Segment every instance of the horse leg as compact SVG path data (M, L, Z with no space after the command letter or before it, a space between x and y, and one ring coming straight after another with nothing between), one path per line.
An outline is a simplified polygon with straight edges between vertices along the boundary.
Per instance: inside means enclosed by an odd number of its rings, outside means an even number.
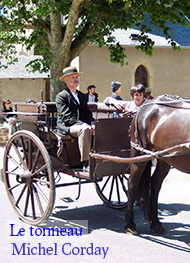
M167 233L163 227L160 222L158 218L158 197L160 189L164 179L167 175L170 169L170 167L165 161L161 160L159 160L156 168L152 176L150 181L151 185L150 204L148 214L149 222L150 220L151 224L150 228L152 233L161 234Z
M130 176L128 182L128 203L125 218L126 224L124 228L125 232L128 234L134 234L132 235L138 234L134 221L134 218L133 205L136 199L138 191L139 183L140 180L147 163L148 162L143 162L139 163L133 163L131 166L131 171Z

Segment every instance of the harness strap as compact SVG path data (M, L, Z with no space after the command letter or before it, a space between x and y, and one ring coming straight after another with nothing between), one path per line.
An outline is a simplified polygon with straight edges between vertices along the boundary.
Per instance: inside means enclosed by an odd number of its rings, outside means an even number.
M132 147L136 150L146 154L152 156L153 160L155 157L156 159L167 158L186 154L187 152L189 155L190 149L190 142L177 145L174 146L166 149L154 152L153 152L149 150L145 149L138 144L134 143L135 142L130 141L131 147Z
M135 148L134 149L143 153L145 153L149 155L154 155L154 153L152 151L145 149L138 144L131 141L130 142L131 147Z

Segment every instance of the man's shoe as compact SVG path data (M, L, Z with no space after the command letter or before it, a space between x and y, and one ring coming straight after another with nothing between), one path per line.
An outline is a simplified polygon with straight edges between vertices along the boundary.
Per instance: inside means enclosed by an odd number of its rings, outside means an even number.
M84 167L83 165L83 172L89 173L89 166Z
M89 169L88 160L84 161L82 163L82 168L75 168L74 170L79 173L83 172L88 173L89 173Z
M89 164L88 160L86 160L82 162L83 168L85 168L89 166Z
M82 162L83 166L83 172L88 172L89 174L89 164L88 160L86 160Z

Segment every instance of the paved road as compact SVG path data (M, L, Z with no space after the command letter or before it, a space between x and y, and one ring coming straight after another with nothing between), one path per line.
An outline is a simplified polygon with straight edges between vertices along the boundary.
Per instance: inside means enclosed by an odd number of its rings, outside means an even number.
M46 229L50 227L67 228L75 229L75 227L82 228L82 236L41 236L42 228L37 228L31 229L31 226L26 224L19 220L12 207L8 199L4 188L4 184L0 182L1 203L0 208L1 221L0 228L0 238L1 262L8 263L8 262L19 263L25 262L29 263L35 260L39 263L66 262L77 262L81 263L86 262L103 262L110 263L114 262L137 263L141 262L172 263L176 262L187 263L190 259L190 176L172 169L165 181L161 190L159 198L159 216L168 233L163 236L156 236L151 234L149 228L149 223L146 222L139 207L135 207L135 219L140 236L134 236L127 235L123 233L125 211L111 209L104 205L97 195L92 184L83 185L80 200L75 201L77 186L56 189L56 198L55 207L51 216L47 222L43 225ZM47 255L33 255L37 250ZM22 255L24 246L26 255ZM3 149L1 147L1 158ZM67 176L63 175L65 181Z

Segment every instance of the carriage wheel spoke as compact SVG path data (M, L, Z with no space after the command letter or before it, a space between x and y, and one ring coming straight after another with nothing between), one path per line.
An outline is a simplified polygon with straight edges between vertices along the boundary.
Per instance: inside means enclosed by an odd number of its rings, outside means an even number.
M33 177L41 172L47 168L47 164L45 164L37 170L32 174Z
M30 172L32 168L32 141L30 138L28 148L29 148L28 151L28 168Z
M13 186L8 188L9 192L10 191L18 187L19 185L20 187L20 183L17 184Z
M28 162L27 153L25 145L23 138L23 136L20 136L20 141L22 148L22 150L24 155L23 159L26 160L26 163L28 167Z
M119 188L117 176L116 175L115 181L116 179L116 187L117 193L118 201L119 205L121 203L120 198Z
M20 161L20 162L25 170L26 168L27 170L27 166L24 161L19 151L14 143L13 142L13 147Z
M50 187L50 182L48 181L44 181L43 179L33 178L33 181L36 182L40 183L44 185L46 185Z
M38 149L33 163L33 168L32 166L31 172L34 172L36 168L37 164L40 154L40 150Z
M103 186L101 190L102 194L107 184L110 179L110 178L109 176L106 180L106 181Z
M125 174L122 174L122 178L126 180L127 182L128 180L128 179Z
M22 190L15 203L15 206L19 206L18 205L26 189L27 185L24 185L23 189Z
M31 184L29 187L29 189L31 202L32 212L32 218L35 219L36 217L35 207L34 203L34 199L33 188Z
M46 195L45 193L44 195L44 193L39 185L36 183L36 185L41 195L46 203L48 203L48 199Z
M127 188L126 183L128 179L127 178L124 174L118 174L116 175L109 175L104 177L99 181L95 182L95 184L96 190L99 196L105 204L106 204L110 207L119 209L127 206L128 199Z
M29 202L29 194L30 196L29 187L27 190L27 196L25 202L24 213L23 213L25 217L27 215L27 211Z
M19 174L16 172L10 172L6 171L7 176L8 175L12 175L17 176Z
M113 192L114 181L114 177L113 175L111 186L109 198L109 201L111 201L112 194Z
M123 191L126 193L127 196L127 190L124 183L123 178L127 178L123 175L121 175L120 174L119 179L121 183Z
M44 211L42 206L38 192L35 186L33 184L34 194L36 198L37 202L37 203L41 213L42 216L44 212Z
M14 164L18 166L17 167L13 169L16 170L18 168L22 169L23 171L24 169L24 168L22 164L21 162L21 164L16 161L12 156L8 155L7 154L8 159Z

